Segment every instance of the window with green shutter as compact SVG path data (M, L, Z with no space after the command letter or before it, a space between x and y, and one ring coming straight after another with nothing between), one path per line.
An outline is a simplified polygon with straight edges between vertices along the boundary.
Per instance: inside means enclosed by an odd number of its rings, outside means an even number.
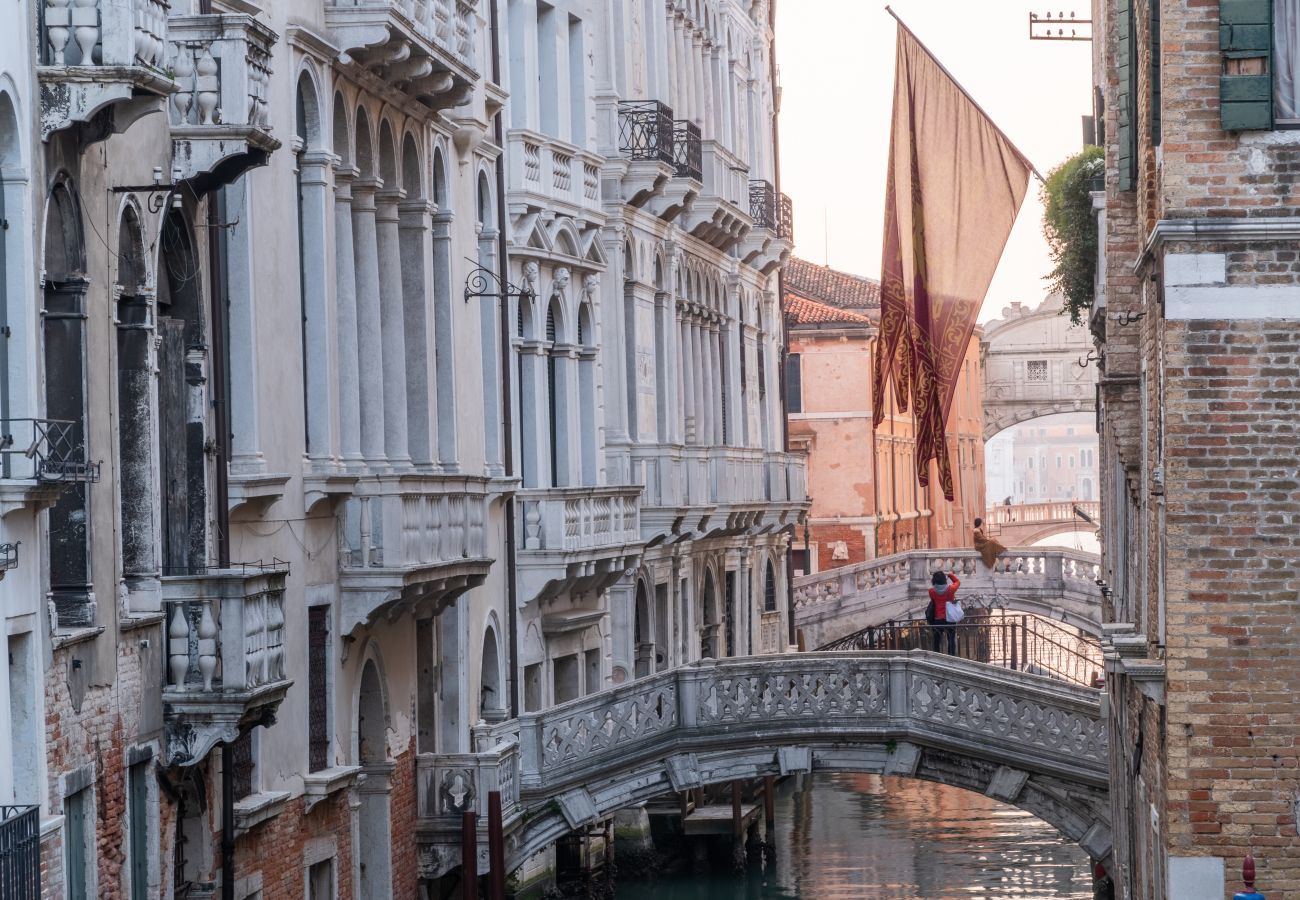
M1231 131L1269 129L1273 128L1272 31L1272 0L1220 0L1220 44L1223 66L1220 82L1221 122L1223 129Z
M1117 7L1119 29L1116 64L1119 84L1116 113L1117 117L1117 142L1118 188L1122 191L1129 191L1135 188L1137 155L1136 151L1135 104L1136 81L1135 30L1133 0L1118 0Z
M1159 146L1161 142L1161 73L1160 0L1149 0L1149 42L1150 54L1149 77L1150 105L1150 127L1152 146Z

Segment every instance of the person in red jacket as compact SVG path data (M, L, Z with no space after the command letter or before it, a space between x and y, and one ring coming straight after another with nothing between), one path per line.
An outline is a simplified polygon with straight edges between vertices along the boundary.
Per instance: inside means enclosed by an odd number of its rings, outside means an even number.
M933 639L933 650L939 653L941 644L946 639L947 648L946 652L950 655L957 655L956 644L956 625L947 622L947 604L955 599L960 582L955 573L946 574L939 570L932 575L932 586L929 590L929 596L934 608Z

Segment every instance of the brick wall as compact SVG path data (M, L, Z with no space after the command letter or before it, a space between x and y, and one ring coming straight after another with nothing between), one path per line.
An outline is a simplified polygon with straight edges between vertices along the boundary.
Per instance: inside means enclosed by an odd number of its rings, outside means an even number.
M1258 859L1261 887L1271 896L1290 896L1300 891L1300 847L1295 818L1300 801L1300 704L1295 659L1300 653L1300 527L1300 478L1297 474L1297 433L1300 427L1300 331L1291 320L1235 321L1166 322L1167 536L1168 750L1168 837L1171 855L1219 855L1229 860L1229 873L1251 847Z
M822 571L841 566L857 564L868 559L868 550L863 530L859 527L840 525L823 524L810 527L809 531L811 539L817 544L817 570ZM833 543L841 541L847 545L848 558L841 560L832 559Z
M338 900L352 900L351 813L346 789L321 802L306 814L304 798L297 798L289 802L280 814L237 838L235 851L236 881L260 874L262 900L298 900L304 896L305 872L304 856L309 844L323 839L334 844L334 872ZM219 834L213 837L219 842ZM393 896L415 896L399 894Z

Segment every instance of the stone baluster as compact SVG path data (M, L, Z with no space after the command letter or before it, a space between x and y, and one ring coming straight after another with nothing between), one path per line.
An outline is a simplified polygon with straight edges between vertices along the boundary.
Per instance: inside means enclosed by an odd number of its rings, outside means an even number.
M174 80L178 89L172 99L177 115L177 123L183 125L190 123L190 114L194 99L194 86L193 82L194 66L193 54L188 46L180 43L174 45L174 54L172 64Z
M209 599L200 601L201 610L197 634L197 663L204 691L211 691L217 662L217 640L218 630L212 614L212 603Z
M263 595L257 595L243 600L243 622L245 657L245 688L252 688L267 682L267 674L266 624L263 607Z
M71 12L69 8L70 0L47 0L44 13L46 36L49 47L51 64L60 66L65 64L65 49L71 34Z
M183 689L190 664L189 636L190 630L188 619L185 614L184 603L171 603L172 613L168 631L169 675L169 684Z
M196 55L194 82L199 125L216 125L219 119L220 83L219 68L211 53L211 44L203 44Z
M541 516L540 503L533 501L525 503L524 509L525 531L525 548L530 550L541 549Z

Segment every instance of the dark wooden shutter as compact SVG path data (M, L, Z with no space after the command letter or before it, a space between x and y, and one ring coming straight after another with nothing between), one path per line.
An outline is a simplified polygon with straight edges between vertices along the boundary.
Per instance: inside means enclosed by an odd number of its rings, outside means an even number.
M801 358L799 353L788 353L787 358L786 380L787 390L787 411L794 413L802 412L801 369Z
M327 673L328 649L328 623L329 607L318 606L309 608L308 634L309 640L308 678L309 686L309 771L318 771L329 767L329 746Z
M1134 189L1136 178L1135 81L1136 68L1134 59L1135 27L1132 0L1118 0L1117 7L1119 33L1116 57L1118 79L1117 134L1118 190L1129 191Z
M1224 67L1220 80L1221 123L1224 130L1265 130L1273 128L1272 43L1272 0L1220 0L1220 46ZM1244 60L1262 60L1262 73L1238 74Z

